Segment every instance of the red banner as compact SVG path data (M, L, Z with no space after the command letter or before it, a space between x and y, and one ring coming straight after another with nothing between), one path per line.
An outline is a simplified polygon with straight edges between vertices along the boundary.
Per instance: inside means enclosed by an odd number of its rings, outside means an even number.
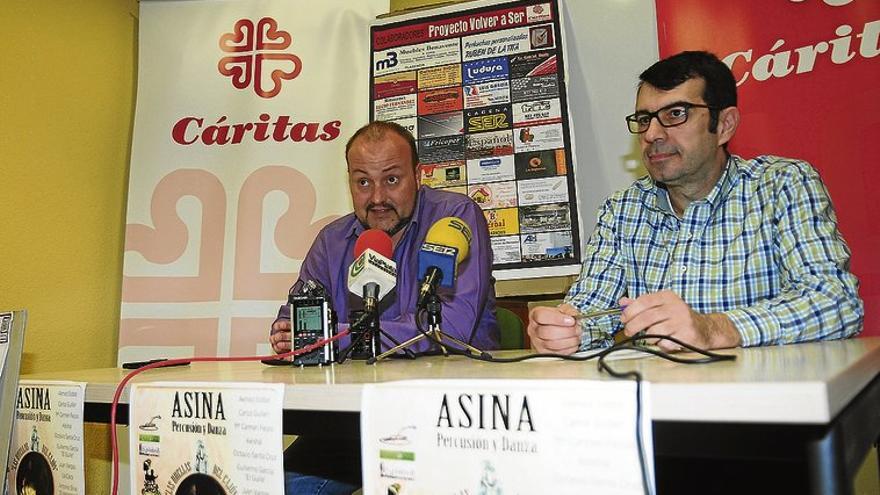
M730 151L748 158L761 154L773 154L807 160L818 169L830 192L843 234L852 251L852 269L861 282L860 293L867 308L863 335L880 335L880 226L880 200L870 191L880 183L880 139L876 135L880 125L880 14L880 2L867 0L741 0L734 2L718 2L710 0L656 0L660 56L664 57L685 50L709 50L725 60L737 78L742 121Z

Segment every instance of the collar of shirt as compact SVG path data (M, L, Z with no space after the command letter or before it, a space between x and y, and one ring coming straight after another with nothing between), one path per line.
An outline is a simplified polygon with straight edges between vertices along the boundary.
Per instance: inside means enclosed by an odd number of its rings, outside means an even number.
M707 196L703 198L713 210L726 199L742 175L749 173L742 167L742 159L735 155L729 155L724 172ZM643 191L642 204L648 209L670 215L677 216L672 208L666 188L659 186L648 174L635 181L636 187Z

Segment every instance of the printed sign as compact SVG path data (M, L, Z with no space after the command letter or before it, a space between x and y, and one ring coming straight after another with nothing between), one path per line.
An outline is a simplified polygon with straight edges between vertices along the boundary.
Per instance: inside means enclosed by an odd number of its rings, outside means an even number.
M373 82L373 98L376 100L389 97L415 93L418 91L416 71L408 71L376 77Z
M468 177L470 183L479 183L499 181L507 181L515 179L515 171L513 155L499 155L497 156L489 156L481 158L467 160Z
M418 143L419 158L422 163L435 163L449 161L460 160L464 158L465 154L465 135L457 135L438 138L420 139Z
M398 74L416 72L416 81L406 75L406 93L392 95L389 91L404 91L401 82L378 98L375 87L372 120L390 117L417 132L419 160L423 165L421 182L435 188L460 189L495 217L494 237L506 237L497 243L495 269L554 267L535 273L539 276L571 274L579 272L580 248L574 180L571 139L566 105L563 40L558 1L525 0L477 4L463 3L422 12L406 13L378 21L370 28L374 85ZM562 259L546 256L543 261L527 261L521 249L522 235L561 229L564 223L572 237L573 255ZM562 220L552 222L552 229L540 222L549 207L556 215L559 203L569 209ZM508 276L496 272L498 278L533 276L523 271L510 271ZM419 89L414 104L410 90L414 84ZM518 208L529 207L526 218Z
M649 483L653 484L653 456L647 455L642 461L639 452L652 452L650 421L649 384L643 383L639 395L633 381L541 380L418 380L364 386L361 417L363 486L365 495L424 493L470 494L540 493L577 494L589 493L629 495L644 494L643 468ZM641 402L641 417L638 413L637 400Z
M571 258L573 254L573 250L570 232L564 231L558 232L535 233L522 236L522 258L532 261L540 261Z
M85 494L84 473L83 408L85 392L85 383L62 382L44 382L28 380L20 380L16 398L6 397L2 400L16 400L15 422L8 464L8 482L11 494Z
M467 61L503 55L512 55L535 50L554 48L555 44L554 30L551 24L537 26L517 28L469 36L462 38L462 60Z
M384 120L416 118L415 69L396 69L374 74L369 57L374 50L363 31L378 15L389 12L389 0L328 1L288 0L254 1L148 1L136 3L138 82L127 181L122 271L117 363L169 357L266 354L267 330L319 231L331 222L352 211L344 157L345 144L353 132L375 115Z
M543 150L559 148L564 146L563 128L561 124L550 124L550 125L527 127L521 127L514 131L515 141L515 151L518 153L526 153Z
M504 236L502 237L490 237L493 254L493 262L496 264L503 264L518 263L522 260L520 245L520 236Z
M551 75L513 79L511 82L511 97L513 102L519 102L539 99L556 98L559 94L558 79L556 74Z
M418 116L419 139L432 138L460 134L463 132L463 118L462 113L457 111L448 113Z
M464 186L467 182L466 163L462 160L430 164L420 164L421 184L434 188L446 188L456 186Z
M451 65L422 69L418 71L418 88L420 90L438 87L455 86L461 86L462 82L462 68L460 64L453 64Z
M519 230L518 208L504 208L506 209L484 210L490 236L503 236L517 234Z
M558 70L556 64L557 58L555 52L543 51L511 56L509 59L510 67L510 75L511 79L551 75L557 74Z
M475 108L484 106L509 103L510 97L509 80L495 81L468 86L463 86L464 96L464 108Z
M223 494L248 493L283 493L284 483L281 418L284 385L263 383L176 383L133 384L130 406L130 429L131 485L135 494L151 495L202 493Z
M516 176L518 180L522 180L534 178L562 175L566 175L566 167L564 150L548 150L544 151L540 151L517 153L515 157Z
M417 115L417 95L413 94L402 95L390 97L374 101L374 114L378 120L393 120L408 117L412 117Z
M547 204L524 206L520 208L520 225L522 233L537 232L555 230L568 230L571 226L571 220L567 203L556 203L552 204Z
M410 117L394 120L392 121L404 127L408 131L415 137L419 136L418 130L417 117L413 116L414 117Z
M8 344L10 340L10 335L14 314L10 312L0 313L0 377L5 378L3 372L5 369L5 363L8 350Z
M462 110L463 105L462 92L462 87L451 87L423 92L419 92L418 107L418 115L425 115Z
M509 72L508 61L506 57L497 57L466 63L462 65L463 80L464 84L472 84L501 79L504 80L509 80Z
M472 133L510 129L513 125L510 105L499 105L467 110L465 111L466 133Z
M507 181L503 182L498 182L482 184L475 184L468 187L467 194L483 209L490 209L514 207L517 206L517 190L515 181Z
M731 69L736 81L741 122L731 143L732 148L739 156L752 157L769 153L808 161L816 169L829 191L841 230L852 253L851 271L860 281L859 293L864 303L863 336L880 336L880 256L880 236L877 231L880 208L873 185L880 181L880 169L871 158L880 155L880 141L871 137L880 109L880 86L877 82L880 43L880 2L867 0L764 1L744 0L707 4L674 0L656 0L657 26L663 26L663 35L659 39L659 57L664 58L685 50L707 50L718 55ZM749 26L733 37L728 29L733 26Z
M519 203L522 206L557 202L567 202L568 196L567 182L564 176L556 176L531 180L519 181L518 195Z
M468 159L505 155L512 155L514 149L513 145L514 141L512 131L496 131L477 134L471 134L466 136L466 152L465 157Z
M512 105L513 121L515 127L531 126L556 123L562 123L561 108L559 98L554 99L530 101L517 103Z
M391 49L373 53L374 75L379 76L395 72L414 70L432 66L460 63L460 49L458 39L426 43Z

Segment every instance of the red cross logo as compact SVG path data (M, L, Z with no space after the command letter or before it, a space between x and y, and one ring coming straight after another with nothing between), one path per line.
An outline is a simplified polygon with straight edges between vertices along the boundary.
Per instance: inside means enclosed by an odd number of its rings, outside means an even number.
M252 85L255 93L262 98L272 98L281 92L282 80L292 80L298 76L302 68L302 62L298 56L283 51L291 45L292 37L288 32L279 29L276 21L269 17L264 17L255 23L249 19L240 19L234 24L233 32L223 34L219 40L220 49L224 52L231 54L220 59L218 69L221 74L231 78L233 86L238 89L245 89ZM268 66L270 82L263 77L264 65ZM271 86L266 89L265 84Z

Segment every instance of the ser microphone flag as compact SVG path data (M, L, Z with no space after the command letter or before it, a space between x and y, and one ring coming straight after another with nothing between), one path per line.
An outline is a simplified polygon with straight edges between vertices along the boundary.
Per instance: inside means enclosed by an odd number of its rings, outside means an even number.
M376 229L370 229L363 232L355 243L354 252L355 259L349 269L348 276L348 287L351 292L364 298L365 311L374 311L377 303L395 287L397 274L395 262L391 259L392 253L392 242L390 236L382 230Z
M467 257L472 236L471 230L464 221L456 217L446 217L439 220L432 225L427 233L425 241L419 252L419 267L418 272L422 281L419 291L417 306L422 307L425 302L425 298L439 286L449 288L453 287L458 265Z

